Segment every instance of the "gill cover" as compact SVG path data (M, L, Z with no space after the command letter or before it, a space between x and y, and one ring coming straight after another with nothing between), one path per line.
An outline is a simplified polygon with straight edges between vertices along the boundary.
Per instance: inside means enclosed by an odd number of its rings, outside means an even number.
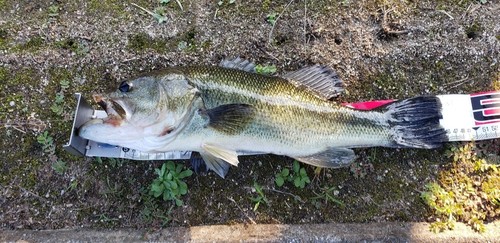
M102 95L103 98L111 103L116 103L128 113L123 118L119 124L111 124L104 122L100 119L91 120L82 126L79 130L79 135L84 138L98 142L121 146L146 152L165 148L185 126L197 108L193 107L196 102L198 94L197 89L194 88L183 75L174 73L165 73L162 75L148 75L133 80L127 83L129 87L124 93L123 82L117 91L106 95ZM108 117L115 114L108 113ZM113 109L107 109L108 112ZM133 89L129 88L133 85Z

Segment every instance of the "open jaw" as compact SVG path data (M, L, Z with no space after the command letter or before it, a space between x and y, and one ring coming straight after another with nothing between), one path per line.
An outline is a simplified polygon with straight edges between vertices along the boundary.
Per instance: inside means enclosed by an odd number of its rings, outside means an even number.
M103 97L103 96L99 94L94 94L93 97L94 101L107 113L107 117L102 122L107 123L116 126L122 125L120 124L127 119L127 112L123 105L122 105L120 101L109 98Z
M123 145L124 140L132 141L141 137L141 130L132 126L127 122L130 118L130 112L127 112L126 104L121 100L106 97L102 95L93 95L94 101L101 106L103 110L107 113L107 117L103 118L97 118L91 119L78 128L78 133L80 137L101 143L116 145Z

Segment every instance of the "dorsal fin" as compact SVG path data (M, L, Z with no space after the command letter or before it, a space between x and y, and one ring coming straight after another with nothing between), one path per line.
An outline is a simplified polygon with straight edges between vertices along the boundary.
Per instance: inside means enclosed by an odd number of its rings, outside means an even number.
M229 59L225 59L220 62L219 66L229 68L241 70L248 72L255 72L255 67L256 65L252 62L248 60L237 57L238 58Z
M299 70L288 73L284 75L284 78L288 80L294 84L298 87L304 87L313 92L321 98L326 99L330 99L337 96L344 91L343 84L342 80L338 76L335 71L325 66L316 65L309 67L303 68Z

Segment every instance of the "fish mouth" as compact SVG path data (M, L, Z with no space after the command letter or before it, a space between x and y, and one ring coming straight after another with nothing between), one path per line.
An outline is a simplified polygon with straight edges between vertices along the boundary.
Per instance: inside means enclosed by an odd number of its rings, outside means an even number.
M108 117L104 119L104 123L108 123L117 126L121 125L127 118L127 110L126 110L124 105L120 100L116 100L111 98L104 97L103 95L98 94L94 94L93 97L94 101L106 112L107 116Z

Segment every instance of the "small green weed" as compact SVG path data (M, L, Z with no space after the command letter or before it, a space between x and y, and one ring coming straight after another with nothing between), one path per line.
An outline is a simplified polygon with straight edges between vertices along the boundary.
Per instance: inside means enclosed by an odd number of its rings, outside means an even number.
M276 174L275 178L275 182L278 187L284 186L283 185L285 181L293 182L294 186L298 188L304 188L306 184L310 184L310 180L305 169L306 168L300 167L299 161L294 161L293 166L293 173L291 174L289 170L285 168L280 172Z
M40 145L42 145L42 149L44 153L47 153L52 154L55 149L54 141L52 137L48 134L48 131L45 131L37 136L37 140Z
M319 193L313 192L316 196L311 198L312 201L313 199L313 202L317 200L324 200L324 204L327 205L328 203L329 202L333 203L341 207L341 208L345 208L345 203L335 197L340 193L336 190L335 191L335 187L325 187L320 189L322 191Z
M160 24L167 21L167 17L165 15L165 7L163 6L158 7L153 11L151 11L134 3L132 3L130 4L142 10L150 15L155 18L158 22Z
M284 182L290 179L289 174L290 176L289 169L285 168L281 171L282 172L277 173L275 177L275 182L278 187L279 187L283 186Z
M250 197L251 201L255 203L254 206L253 211L256 211L260 205L260 204L264 203L268 205L269 205L269 202L263 191L262 187L256 182L254 181L253 187L256 193L258 194L257 197Z
M101 213L103 214L98 215L98 221L102 223L109 223L119 221L119 219L115 218L111 218L106 215L107 214Z
M140 213L141 217L146 223L150 223L155 219L161 220L162 227L163 227L167 226L170 221L172 220L171 215L171 213L175 205L171 205L166 211L163 207L159 207L157 203L150 195L144 194L143 195L143 206L144 206Z
M48 7L48 16L51 17L57 17L59 14L59 10L60 10L58 5L52 5Z
M177 46L177 49L180 51L184 50L188 47L188 43L185 41L180 41Z
M277 69L275 65L262 65L258 64L260 65L256 65L255 70L256 73L266 75L271 75L275 73L276 73Z
M55 146L53 138L48 133L48 131L45 131L37 136L37 141L42 147L42 151L46 154L48 155L49 160L52 164L52 167L56 173L61 174L65 174L63 173L67 170L67 166L66 163L58 158L55 153L56 151L56 146Z
M160 24L167 21L167 19L165 11L165 7L161 6L154 9L154 13L153 17L157 19L158 23Z
M58 115L62 115L64 111L64 94L58 93L57 92L54 102L50 108L52 111Z
M77 188L79 184L78 180L74 179L72 179L69 185L66 189L66 191L72 191L76 189L77 189Z
M470 142L458 147L452 147L447 154L453 161L451 167L439 173L439 182L430 183L425 186L425 190L420 194L423 200L435 213L436 222L431 224L431 231L438 232L448 229L453 229L455 221L460 221L465 222L478 232L485 232L484 220L491 219L500 216L500 172L499 165L487 163L485 159L480 158L476 155L474 142Z
M104 164L104 165L107 169L108 165L112 168L118 168L122 166L127 160L123 159L115 158L107 158L103 159L100 157L95 157L95 160L100 164Z
M188 169L183 171L184 167L182 164L175 165L173 161L168 161L162 165L161 169L155 169L155 172L158 176L151 185L150 191L150 195L153 195L154 197L158 197L162 196L163 200L174 200L177 206L180 206L184 203L178 198L181 196L186 194L188 190L187 184L181 180L192 175L192 171Z
M63 116L65 113L65 103L66 103L64 99L65 98L64 94L66 91L70 86L70 82L67 80L61 80L60 83L60 89L58 93L56 93L56 96L54 101L51 107L50 108L54 113L60 116Z
M306 184L310 183L310 180L305 169L306 168L301 168L298 161L294 161L293 169L294 171L293 177L293 181L295 186L300 188L304 188Z
M268 14L266 17L266 20L269 24L274 25L276 23L278 15L277 13L270 13L272 14Z
M62 175L67 169L68 168L65 162L59 159L56 160L56 161L52 163L52 169L57 173Z
M225 4L225 3L229 4L233 4L237 1L235 0L225 0L227 1L223 0L219 0L217 4L219 6L221 6Z

